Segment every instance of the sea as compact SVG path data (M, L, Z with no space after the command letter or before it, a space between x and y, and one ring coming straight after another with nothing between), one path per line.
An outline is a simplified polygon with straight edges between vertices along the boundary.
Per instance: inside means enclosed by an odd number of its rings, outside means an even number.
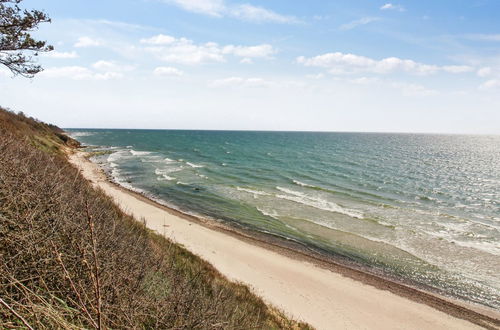
M71 135L97 154L91 159L100 164L116 183L145 195L158 202L188 214L221 222L229 226L282 239L368 268L463 300L500 309L500 136L358 133L166 130L92 129L66 129Z

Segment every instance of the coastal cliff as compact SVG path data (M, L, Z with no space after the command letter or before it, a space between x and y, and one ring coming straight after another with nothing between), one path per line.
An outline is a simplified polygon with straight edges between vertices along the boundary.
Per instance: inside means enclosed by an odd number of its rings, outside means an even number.
M269 307L245 286L230 282L209 264L180 246L151 231L141 222L125 214L101 191L92 187L67 160L66 153L79 146L78 142L63 134L60 128L0 108L0 327L49 328L211 328L215 329L256 328L308 328L307 325L288 320L278 311Z

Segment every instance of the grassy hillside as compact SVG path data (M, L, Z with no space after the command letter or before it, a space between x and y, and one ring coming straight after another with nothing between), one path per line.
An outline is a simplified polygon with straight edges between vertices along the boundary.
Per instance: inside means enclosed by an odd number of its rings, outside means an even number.
M288 320L269 308L245 286L229 282L210 265L181 247L150 231L140 222L122 213L114 203L102 192L93 188L65 158L63 148L76 146L77 142L67 137L56 127L0 109L0 328L150 328L201 329L302 328L307 327Z

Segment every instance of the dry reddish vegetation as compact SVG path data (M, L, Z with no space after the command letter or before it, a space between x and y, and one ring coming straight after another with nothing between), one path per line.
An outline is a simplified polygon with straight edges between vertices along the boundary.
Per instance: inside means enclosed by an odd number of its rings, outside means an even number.
M181 247L150 231L140 222L122 213L104 193L93 188L61 154L62 147L77 145L74 141L64 136L58 128L0 109L0 328L160 328L193 329L307 328L288 320L275 311L270 309L245 286L229 282L208 264Z

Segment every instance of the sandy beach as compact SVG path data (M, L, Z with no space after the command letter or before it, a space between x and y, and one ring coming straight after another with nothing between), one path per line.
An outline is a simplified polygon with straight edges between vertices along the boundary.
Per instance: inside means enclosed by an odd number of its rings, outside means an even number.
M464 313L463 319L451 315L460 315L460 306L456 305L455 314L442 312L428 305L384 289L358 281L305 260L293 257L251 242L251 240L237 237L198 222L193 221L109 182L99 167L85 158L83 152L77 152L70 155L70 161L80 169L85 178L111 196L123 211L145 221L147 227L182 245L210 263L229 279L241 282L249 286L268 303L277 307L293 318L307 322L318 329L480 329L479 323L488 328L498 328L498 313L489 311L490 320L486 317L475 324L468 320L477 316L475 311L471 316Z

